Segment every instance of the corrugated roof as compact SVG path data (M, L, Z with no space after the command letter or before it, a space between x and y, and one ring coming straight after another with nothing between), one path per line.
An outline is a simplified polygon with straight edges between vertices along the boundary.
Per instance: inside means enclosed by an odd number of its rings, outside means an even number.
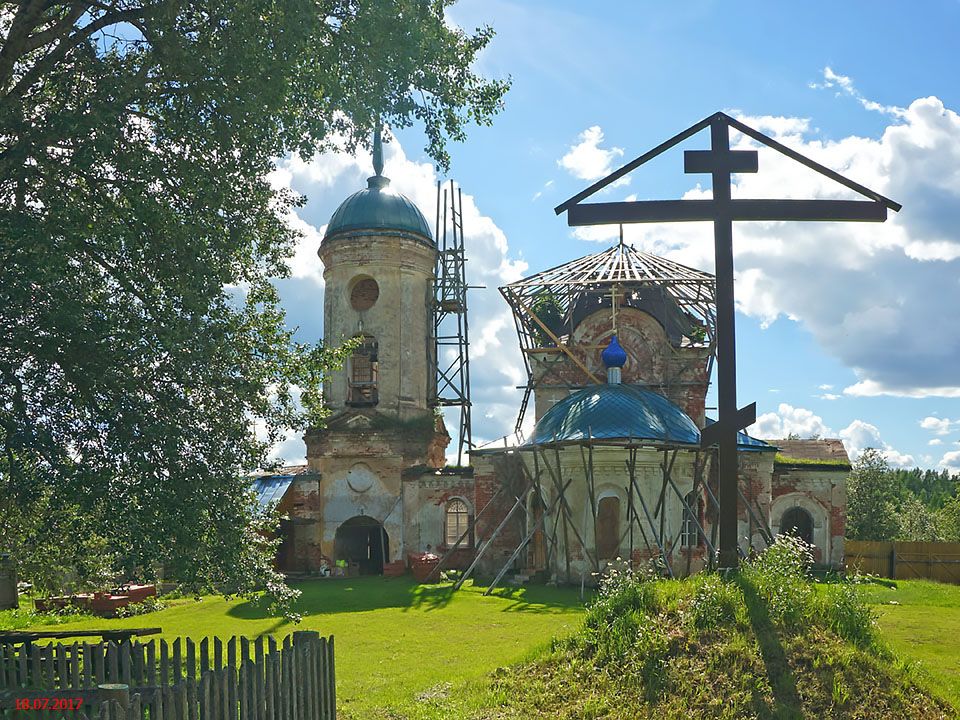
M770 443L776 445L784 456L803 460L851 463L841 439L820 438L818 439L785 439L771 440Z
M275 501L279 501L283 496L294 480L294 475L271 475L259 477L253 480L253 488L257 495L258 504L261 508L265 508Z
M741 431L738 431L737 438L738 449L742 451L754 452L761 451L776 451L778 447L762 440L752 437ZM706 425L713 425L716 421L710 418L706 418Z

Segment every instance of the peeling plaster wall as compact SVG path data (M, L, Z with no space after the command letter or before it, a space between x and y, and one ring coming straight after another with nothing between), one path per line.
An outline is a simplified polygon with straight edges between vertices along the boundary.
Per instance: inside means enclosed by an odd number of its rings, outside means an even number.
M451 501L458 499L466 503L472 518L476 514L474 478L467 475L433 472L405 482L405 516L407 520L407 552L432 552L441 555L449 549L445 541L446 508ZM445 569L464 569L474 557L474 548L468 537L444 566Z
M596 526L583 459L579 446L570 446L559 451L560 477L573 480L564 492L571 511L565 541L562 521L556 523L557 551L550 570L554 578L561 582L579 582L582 576L588 584L593 582L591 574L597 569L593 562L597 557ZM630 477L625 462L629 454L624 449L597 447L593 451L595 498L597 504L605 495L620 499L618 535L622 537L617 555L625 559L631 556L628 515L629 509L627 493ZM663 484L663 453L651 449L637 451L635 480L649 512L653 517ZM663 535L672 545L680 533L684 509L681 499L669 485L664 494ZM642 534L634 521L633 543L634 559L639 560L658 555L655 539L642 506L635 496L635 508L653 551L649 552ZM679 451L670 476L685 496L693 487L695 452ZM541 462L541 490L548 508L559 496L559 491ZM687 552L677 543L671 555L671 565L677 573L685 569ZM531 476L536 473L531 453L523 453L523 459ZM548 537L553 537L555 520L551 517L545 523ZM556 474L556 455L548 451L547 459ZM566 560L565 545L569 548L570 564L570 578L566 576ZM653 520L659 534L660 518L658 514ZM695 559L703 554L695 550L692 554ZM694 562L691 571L700 569Z
M405 236L385 234L373 236L337 238L322 243L319 254L324 266L324 343L332 348L360 333L372 334L378 342L378 410L406 418L427 410L433 380L429 372L432 344L428 340L432 320L431 305L436 250ZM348 361L341 370L335 371L324 382L324 401L335 410L342 410L347 404ZM357 311L351 304L350 295L357 278L372 277L379 285L379 298L369 310Z
M286 541L288 545L285 561L281 570L302 571L310 571L318 569L322 564L322 552L319 533L322 512L319 491L319 479L315 474L295 478L278 505L278 513L290 517L290 522L286 524Z
M661 324L651 315L635 308L625 307L618 312L617 329L619 341L627 352L628 360L622 371L622 382L629 384L643 384L664 395L687 413L700 428L705 422L705 398L709 382L707 372L709 353L705 347L673 347ZM594 382L566 355L551 350L529 353L535 384L534 407L537 420L574 387L589 385ZM582 320L574 330L570 343L575 353L599 381L605 381L606 371L599 356L613 333L610 309L597 310Z
M738 479L740 490L753 512L749 512L745 504L741 501L738 506L738 542L743 551L747 556L753 551L759 551L767 547L766 530L774 531L770 525L771 485L775 452L740 452L738 456Z
M801 507L810 513L814 523L813 538L815 546L815 562L837 568L843 568L846 500L846 481L848 469L838 469L827 466L797 466L777 465L774 470L772 486L771 525L775 533L779 531L783 514L794 507Z

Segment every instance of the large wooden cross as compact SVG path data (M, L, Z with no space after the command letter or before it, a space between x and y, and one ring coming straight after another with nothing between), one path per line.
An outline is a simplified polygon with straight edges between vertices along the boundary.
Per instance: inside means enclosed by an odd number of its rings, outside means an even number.
M838 174L723 113L715 113L627 164L555 208L557 214L566 211L569 226L612 224L711 221L714 226L717 320L717 340L718 422L702 430L701 447L719 446L719 567L732 569L738 566L737 495L737 433L756 420L756 403L738 409L736 393L735 307L732 231L734 221L885 221L888 209L900 211L899 204ZM712 178L712 199L594 203L581 204L582 200L643 164L708 127L711 135L710 150L685 151L685 173L709 173ZM856 200L731 199L731 176L736 173L757 173L758 153L754 150L730 150L730 134L732 128L869 199Z

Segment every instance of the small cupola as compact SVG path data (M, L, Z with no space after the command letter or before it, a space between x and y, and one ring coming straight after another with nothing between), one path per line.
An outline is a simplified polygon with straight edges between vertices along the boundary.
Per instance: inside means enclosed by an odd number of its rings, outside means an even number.
M621 384L621 369L625 364L627 360L627 356L626 352L618 342L617 335L613 335L608 345L601 353L601 359L607 370L607 380L608 384Z

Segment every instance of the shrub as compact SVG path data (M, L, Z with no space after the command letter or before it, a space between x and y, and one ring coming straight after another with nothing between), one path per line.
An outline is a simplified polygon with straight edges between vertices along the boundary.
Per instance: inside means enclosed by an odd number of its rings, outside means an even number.
M157 597L148 597L142 601L129 604L123 607L118 608L116 612L116 617L121 618L137 616L146 614L164 609L167 605L166 601Z
M815 588L809 577L809 571L813 561L812 547L793 535L779 535L769 547L744 564L742 576L746 583L744 590L755 593L765 605L771 621L786 628L799 628L815 611Z
M822 623L842 638L859 646L866 647L874 645L877 639L876 630L876 614L864 600L859 581L856 577L852 582L844 582L827 585L822 587L817 599L817 614Z
M702 631L735 624L740 620L745 609L742 591L736 584L726 581L717 575L712 574L699 579L689 610L689 619L694 629Z

